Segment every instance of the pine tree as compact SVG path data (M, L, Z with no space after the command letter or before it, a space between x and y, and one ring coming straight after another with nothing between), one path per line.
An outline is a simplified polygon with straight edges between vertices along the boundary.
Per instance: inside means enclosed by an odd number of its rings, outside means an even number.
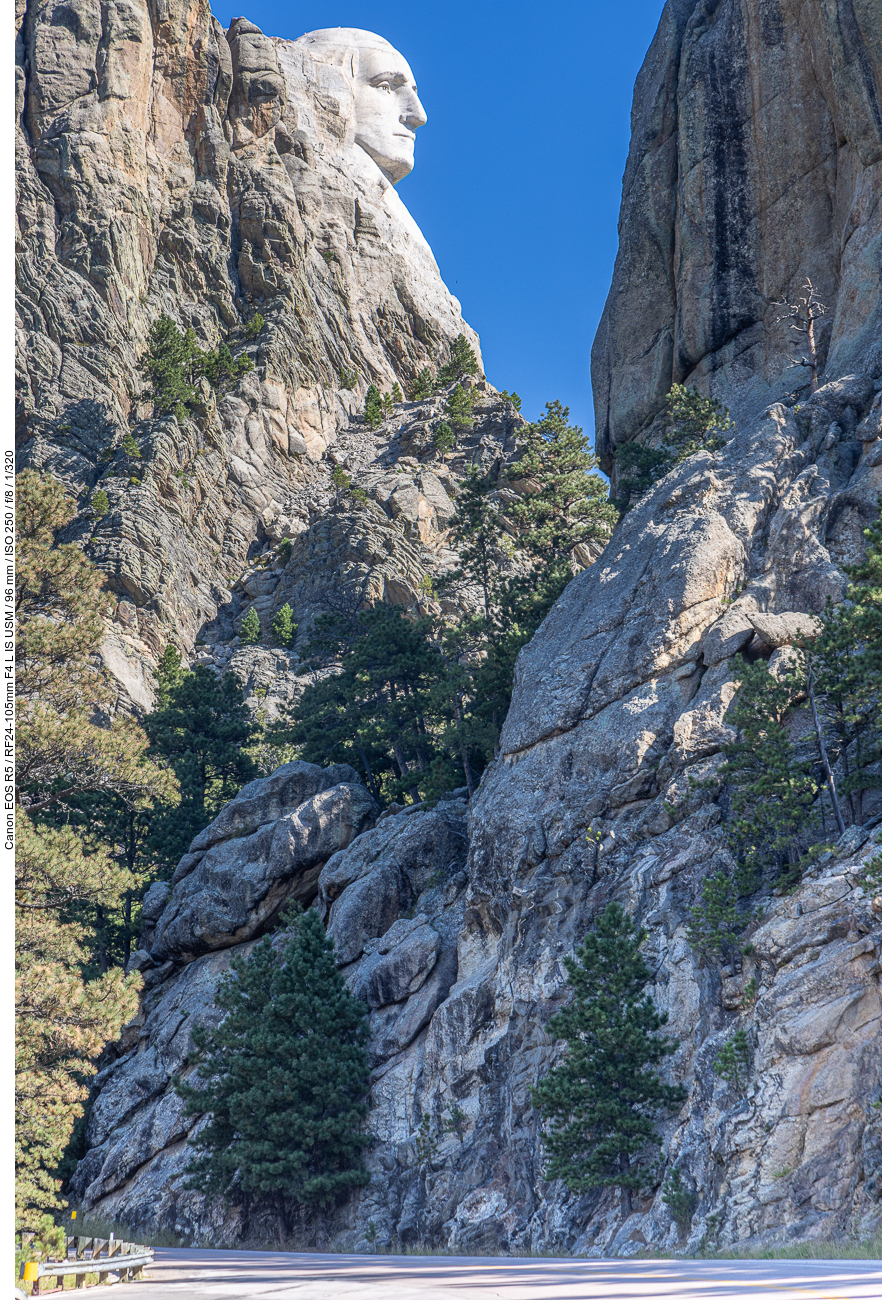
M452 428L446 421L442 421L439 425L433 437L433 447L442 459L454 449L456 445L456 436Z
M94 1058L137 1009L140 976L125 976L119 966L97 976L83 978L91 963L92 932L80 919L70 921L70 915L102 907L114 910L130 880L103 851L85 853L82 839L69 829L38 826L22 811L17 818L16 869L16 1217L19 1228L37 1229L45 1211L61 1207L60 1184L56 1171L88 1092L87 1078L95 1072Z
M391 392L391 396L393 403L402 403L405 399L399 383L395 380Z
M365 399L365 404L363 414L363 419L365 426L372 430L378 428L382 425L384 417L382 398L378 389L375 385L371 384L368 388Z
M250 607L240 625L239 635L241 644L245 646L260 644L262 632L259 618L255 609Z
M410 386L410 400L414 402L422 401L432 396L435 390L435 383L428 367L424 367L417 375Z
M461 568L446 581L447 585L466 576L480 585L485 618L491 621L496 605L496 595L500 579L500 568L506 557L503 541L504 533L502 518L498 506L490 497L497 485L492 473L482 473L474 466L470 466L456 498L454 515L451 521L451 535L459 550Z
M298 627L293 618L293 613L290 604L286 602L277 612L272 621L271 628L274 637L278 644L284 648L292 648Z
M91 502L91 512L94 519L98 520L104 517L110 511L110 503L108 495L105 490L99 489L94 495Z
M203 375L213 387L221 390L234 384L240 375L253 369L253 364L247 355L234 359L225 343L206 351L200 348L194 331L189 329L182 333L171 318L163 314L151 326L148 336L148 349L139 366L152 385L150 391L156 412L160 415L173 412L179 421L187 418L200 401L198 381Z
M464 335L460 334L452 343L448 360L438 373L438 385L444 387L455 381L460 381L465 377L480 374L480 369L476 355Z
M474 404L474 394L469 390L464 389L460 384L456 384L451 391L445 402L444 413L454 430L465 430L471 428L474 422L473 412Z
M882 786L882 632L882 507L875 523L865 531L868 543L865 560L845 570L850 580L845 600L834 607L828 599L818 636L800 642L806 661L807 682L818 717L818 727L830 743L831 757L841 770L841 793L847 801L851 822L863 822L863 792Z
M99 913L116 910L134 881L99 840L69 828L83 798L114 797L131 806L158 794L170 801L174 795L174 780L146 759L147 739L133 718L98 726L94 716L111 699L111 687L95 663L107 609L101 575L76 545L59 543L58 533L75 515L75 507L55 480L25 469L17 480L18 562L16 572L17 749L16 958L16 1069L17 1215L21 1226L37 1229L46 1210L59 1206L57 1167L87 1091L83 1082L94 1069L91 1060L135 1010L139 978L126 979L119 968L93 978L96 966L100 969Z
M569 425L569 409L556 401L547 403L545 412L538 422L526 426L518 435L522 450L517 470L528 482L527 492L510 510L520 529L519 545L533 558L547 568L549 577L572 574L572 553L576 546L587 541L606 541L618 515L608 499L607 485L595 471L598 464L580 427Z
M200 664L190 671L182 671L177 653L165 658L157 676L158 691L157 708L144 719L144 728L151 741L151 755L168 763L180 784L181 798L178 807L164 802L156 806L149 844L164 867L164 876L187 850L192 840L257 772L252 758L244 750L259 730L243 701L240 683L231 673L219 679L210 668Z
M816 838L821 825L814 805L822 784L816 771L816 754L800 752L790 737L788 719L805 686L804 662L797 656L789 669L773 676L763 661L751 664L736 656L735 663L740 685L726 718L738 732L737 738L724 747L725 760L718 772L730 790L731 816L726 825L727 838L740 866L738 885L744 894L756 889L768 872L775 879L782 872L794 873L804 852ZM817 820L817 830L810 825Z
M651 974L639 950L646 936L616 902L610 902L573 957L564 958L574 999L549 1021L549 1032L568 1043L568 1054L532 1090L534 1104L551 1126L544 1140L550 1156L545 1178L562 1178L571 1192L612 1185L621 1186L625 1213L630 1213L630 1194L642 1181L633 1161L649 1144L658 1144L655 1119L675 1109L687 1096L683 1086L664 1084L656 1072L662 1060L676 1050L677 1042L659 1032L667 1021L644 992Z
M179 1079L176 1089L186 1101L188 1114L208 1114L211 1120L189 1143L197 1156L190 1165L191 1187L230 1198L243 1193L247 1203L273 1204L287 1227L287 1204L329 1206L370 1179L361 1157L371 1138L363 1131L369 1083L366 1008L349 993L318 915L312 909L294 921L281 943L266 936L246 959L236 957L215 995L215 1004L227 1014L217 1029L194 1029L196 1085Z
M695 388L674 384L666 396L665 424L660 446L654 447L633 441L616 448L616 502L620 511L627 510L634 497L646 491L675 465L700 449L717 450L725 445L726 437L734 426L728 410L716 399L702 397Z
M350 477L340 465L336 465L333 470L331 476L331 482L336 491L337 504L351 487L351 481Z

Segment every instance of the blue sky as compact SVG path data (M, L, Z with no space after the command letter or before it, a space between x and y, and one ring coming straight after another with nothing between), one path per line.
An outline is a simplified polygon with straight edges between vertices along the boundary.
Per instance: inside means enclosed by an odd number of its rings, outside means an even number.
M498 387L518 390L527 418L535 418L550 398L569 404L574 421L593 431L588 354L610 282L617 242L617 221L628 142L633 83L660 17L663 0L586 0L554 4L453 0L428 4L393 4L378 0L310 0L295 4L266 0L237 0L235 6L214 1L213 11L224 26L243 13L267 34L292 38L321 27L350 26L376 31L394 44L411 63L429 120L417 133L415 171L397 187L433 249L446 283L462 303L464 317L480 334L487 377Z

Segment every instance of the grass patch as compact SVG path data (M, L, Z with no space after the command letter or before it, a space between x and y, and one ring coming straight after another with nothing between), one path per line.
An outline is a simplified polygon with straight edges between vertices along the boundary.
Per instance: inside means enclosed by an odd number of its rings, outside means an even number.
M776 1246L739 1248L737 1243L728 1248L704 1253L701 1258L724 1259L792 1260L882 1260L882 1232L878 1232L863 1241L845 1240L811 1240Z

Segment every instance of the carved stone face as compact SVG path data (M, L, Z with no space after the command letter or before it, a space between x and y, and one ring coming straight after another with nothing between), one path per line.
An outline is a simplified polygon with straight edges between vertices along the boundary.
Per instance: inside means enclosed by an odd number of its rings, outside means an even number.
M394 185L413 169L415 130L428 120L418 96L414 76L406 60L384 39L372 33L358 29L338 28L309 33L299 39L319 62L332 63L344 69L352 77L355 109L355 141L374 161Z

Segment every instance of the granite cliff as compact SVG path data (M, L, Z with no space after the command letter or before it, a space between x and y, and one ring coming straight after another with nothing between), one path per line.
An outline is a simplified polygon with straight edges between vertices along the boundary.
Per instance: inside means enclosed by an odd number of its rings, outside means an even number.
M356 84L323 51L307 43L269 39L243 18L224 32L205 2L158 8L143 1L110 11L89 0L68 3L22 7L17 38L18 385L17 444L21 463L53 473L75 492L82 511L71 528L105 573L117 602L103 651L125 707L150 707L152 669L170 639L189 655L206 626L241 612L231 590L284 537L304 533L293 568L302 576L302 549L322 556L306 608L294 606L300 620L314 612L324 590L363 553L395 603L415 605L426 570L437 569L448 495L408 451L433 461L430 427L440 403L400 405L378 439L357 438L367 384L408 386L425 364L437 365L458 333L480 347L443 282L428 245L384 172L357 142ZM206 389L204 408L196 420L154 419L141 370L149 326L163 312L194 331L204 347L226 340L255 367L222 397ZM367 487L378 505L332 539L327 514L334 497L329 473L352 450L355 470L374 470ZM519 417L486 388L476 430L504 440ZM98 487L109 496L110 510L96 523L88 504ZM325 455L352 422L356 446ZM258 311L266 325L252 342L244 329ZM377 481L398 469L397 491L377 491Z
M213 1018L212 991L230 959L272 923L285 897L315 901L335 939L345 975L372 1011L371 1185L332 1216L303 1224L305 1242L364 1251L371 1219L379 1240L465 1251L567 1250L601 1253L871 1232L882 1219L882 1131L879 1127L882 907L860 884L882 811L874 804L790 894L769 894L741 965L720 968L690 947L685 931L702 879L729 862L713 775L726 739L736 651L772 659L842 587L882 490L882 356L879 331L882 18L870 0L670 0L637 85L616 275L593 356L601 449L650 433L671 381L694 383L731 405L737 429L724 448L689 456L638 501L599 558L573 580L517 663L515 692L498 753L470 807L461 796L380 815L354 771L293 763L242 790L144 903L143 1005L98 1074L75 1191L84 1206L145 1232L164 1227L199 1242L271 1241L277 1226L183 1189L190 1127L170 1080L187 1063L192 1025ZM207 12L134 10L120 28L84 8L29 10L22 28L23 427L25 456L90 492L105 431L129 423L145 446L143 484L105 477L114 507L89 540L121 596L114 644L128 692L177 624L216 663L247 655L229 635L250 600L266 615L288 593L308 611L339 574L403 605L419 603L419 575L444 555L445 481L419 455L434 411L404 407L376 440L350 419L352 396L333 384L340 364L389 382L412 375L439 341L466 329L442 285L409 253L392 298L359 294L370 245L357 198L327 260L317 244L329 179L307 147L327 91L292 115L298 44L272 42L239 19L225 37ZM545 1024L565 993L563 961L596 912L615 896L646 926L654 997L682 1041L669 1069L690 1096L662 1130L664 1165L680 1169L695 1199L691 1226L681 1233L653 1178L624 1223L615 1192L577 1198L543 1182L540 1131L528 1087L555 1057ZM150 316L174 306L209 339L259 304L269 323L252 372L209 418L214 439L140 416L134 367ZM769 299L785 296L810 273L831 310L820 390L808 397L772 336ZM468 457L506 457L517 416L486 386ZM332 510L328 475L336 454L361 474L371 499L359 515ZM749 1035L752 1070L743 1093L713 1072L717 1052L739 1027ZM297 687L284 654L239 665L284 699ZM274 569L266 539L297 532L289 562ZM438 1149L421 1159L415 1134L429 1114ZM107 212L86 173L116 187L119 201ZM456 1107L466 1115L458 1133L443 1126Z

